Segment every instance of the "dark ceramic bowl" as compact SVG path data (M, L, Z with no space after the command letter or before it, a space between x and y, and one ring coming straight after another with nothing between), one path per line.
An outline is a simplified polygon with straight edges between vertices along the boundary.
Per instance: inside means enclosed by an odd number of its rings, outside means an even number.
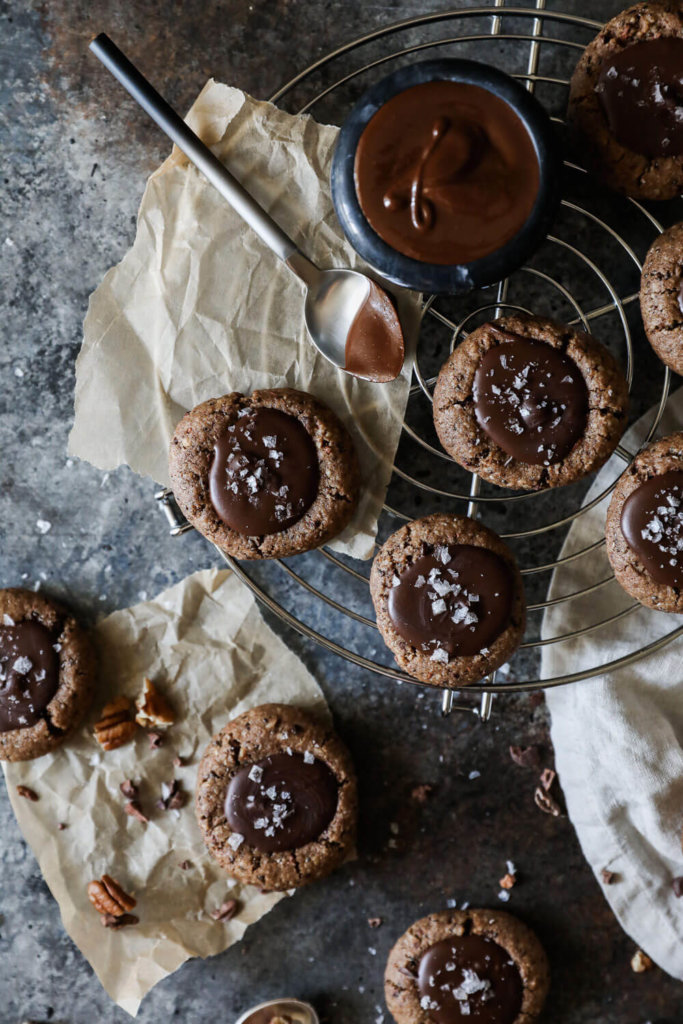
M425 292L449 294L463 293L501 280L522 264L538 247L550 228L559 204L562 161L559 146L550 118L537 100L518 82L504 73L486 64L461 59L444 59L419 63L399 69L370 88L356 104L340 131L332 163L331 180L333 201L342 229L356 251L384 278L398 285ZM426 263L403 254L384 241L369 224L361 210L354 181L354 163L358 142L367 124L381 106L397 94L415 85L443 80L479 86L508 103L524 124L535 148L539 169L539 190L529 217L516 235L497 250L473 261L455 265Z

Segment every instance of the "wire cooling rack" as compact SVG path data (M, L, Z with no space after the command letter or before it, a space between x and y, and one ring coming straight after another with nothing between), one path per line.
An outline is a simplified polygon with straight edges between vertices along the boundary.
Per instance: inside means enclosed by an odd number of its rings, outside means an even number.
M423 303L420 337L408 407L378 536L380 542L407 520L436 511L452 511L480 517L510 544L520 561L528 598L529 626L519 652L511 660L514 683L494 675L466 690L481 695L479 706L456 702L453 691L443 690L442 712L471 711L488 720L494 693L530 691L572 683L634 662L683 634L681 626L613 661L600 664L596 642L596 664L592 668L547 679L526 678L530 672L515 670L515 658L525 667L541 646L603 631L639 607L636 601L601 621L588 616L577 631L541 638L540 621L546 608L588 596L606 586L614 576L606 569L604 578L583 589L547 600L549 576L557 567L580 558L589 558L605 544L602 539L566 557L558 554L570 525L610 493L616 480L588 504L582 503L589 481L546 492L512 492L487 484L460 468L438 445L431 417L432 392L440 364L469 331L492 317L519 310L549 315L592 332L608 345L625 368L635 418L655 404L646 440L654 437L668 398L671 377L643 339L638 310L638 289L643 256L663 225L642 204L604 191L577 162L565 161L562 209L551 234L530 262L498 285L458 299L426 298ZM506 0L494 0L493 4L438 12L383 26L322 57L279 89L271 100L296 112L312 112L318 120L337 123L369 84L400 65L433 56L466 56L502 67L536 93L563 134L569 79L581 52L602 25L587 18L546 8L546 0L532 0L533 6L506 5ZM339 556L325 548L291 559L265 563L241 562L220 554L263 604L301 634L348 661L384 677L424 685L397 669L379 637L369 595L369 564ZM174 536L190 530L168 489L156 494ZM626 465L635 455L620 446L617 451Z

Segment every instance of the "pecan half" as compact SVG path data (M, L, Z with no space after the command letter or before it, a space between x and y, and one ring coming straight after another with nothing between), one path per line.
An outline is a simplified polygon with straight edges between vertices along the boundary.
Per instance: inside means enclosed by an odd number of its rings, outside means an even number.
M174 712L167 701L157 689L149 678L145 677L142 692L136 701L136 722L145 729L165 728L173 724L175 720Z
M126 893L119 883L108 875L104 874L99 881L93 880L87 885L87 894L90 901L97 911L102 915L109 914L115 917L120 917L133 909L136 905L136 901L133 897Z
M122 696L107 704L103 709L101 718L95 725L94 729L96 739L105 751L116 749L129 741L136 732L137 726L131 715L131 702L127 697Z

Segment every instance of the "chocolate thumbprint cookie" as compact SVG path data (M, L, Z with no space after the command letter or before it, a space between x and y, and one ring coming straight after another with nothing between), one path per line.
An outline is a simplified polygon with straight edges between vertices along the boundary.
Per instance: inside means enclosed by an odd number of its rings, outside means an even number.
M521 577L512 553L496 534L471 518L437 514L413 521L394 533L377 553L371 570L370 587L379 630L401 669L426 683L455 689L483 678L508 659L521 642L525 623L525 601Z
M628 386L612 354L590 335L545 318L516 314L487 323L472 332L454 351L440 371L434 393L434 425L444 449L463 467L498 485L511 488L536 489L566 485L596 470L605 462L618 443L627 421Z
M334 413L312 396L289 388L255 391L251 396L234 393L204 402L186 414L178 424L170 446L169 467L174 496L184 515L195 528L229 555L243 559L284 557L313 549L332 539L348 525L358 503L359 473L356 453L350 436Z

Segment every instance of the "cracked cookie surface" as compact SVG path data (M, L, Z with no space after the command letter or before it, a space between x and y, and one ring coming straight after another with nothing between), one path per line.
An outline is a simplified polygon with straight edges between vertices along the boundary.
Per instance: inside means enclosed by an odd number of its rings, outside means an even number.
M463 467L489 481L504 487L535 490L566 485L598 469L613 452L626 426L628 405L628 389L626 381L610 351L590 335L547 318L517 314L495 320L476 329L455 349L440 371L434 393L433 411L435 427L443 448ZM503 346L501 335L506 333L550 347L570 361L582 378L587 392L587 407L584 426L572 448L557 461L533 464L514 457L491 437L477 419L474 396L475 381L480 364L496 346Z
M575 131L579 158L585 157L590 167L611 187L631 197L660 200L672 198L683 192L683 155L667 156L649 156L622 145L612 132L596 90L605 62L618 57L626 48L635 44L667 38L683 39L683 11L679 3L654 1L637 3L611 19L584 51L571 79L568 117Z
M683 374L683 222L671 227L655 240L648 251L643 267L640 292L640 307L646 335L654 351L665 364L676 373Z
M470 909L433 913L415 922L398 940L390 952L385 973L385 996L388 1008L397 1024L432 1024L436 1021L479 1020L492 1024L534 1024L542 1010L549 987L550 977L547 957L538 939L528 926L508 913L483 909ZM441 964L439 954L441 948L449 955Z
M92 699L96 661L93 646L87 632L65 609L42 594L17 588L0 590L0 753L1 760L18 761L39 757L60 745L78 726Z
M348 751L331 727L309 713L291 705L265 704L249 710L231 721L212 739L199 765L195 812L204 841L215 860L233 877L269 892L299 887L331 873L354 853L357 810L356 777Z
M349 524L358 503L360 480L357 456L350 436L337 416L321 402L305 392L284 388L255 391L249 396L233 393L204 402L187 413L178 423L170 446L169 463L171 483L176 500L184 515L195 528L227 554L240 559L280 558L311 550L329 541ZM301 515L282 513L283 528L260 534L240 532L221 515L212 500L212 471L219 445L224 442L229 431L239 430L242 418L268 410L295 420L294 427L302 426L303 441L312 446L317 462L309 505L302 496ZM264 493L253 472L254 467L268 473L268 486L272 492L282 470L281 459L268 459L268 449L263 449L261 460L254 451L248 456L249 476L257 499ZM298 447L287 481L292 488L300 484L303 471ZM227 486L241 486L233 452L227 456L234 478ZM279 456L276 437L270 455Z

